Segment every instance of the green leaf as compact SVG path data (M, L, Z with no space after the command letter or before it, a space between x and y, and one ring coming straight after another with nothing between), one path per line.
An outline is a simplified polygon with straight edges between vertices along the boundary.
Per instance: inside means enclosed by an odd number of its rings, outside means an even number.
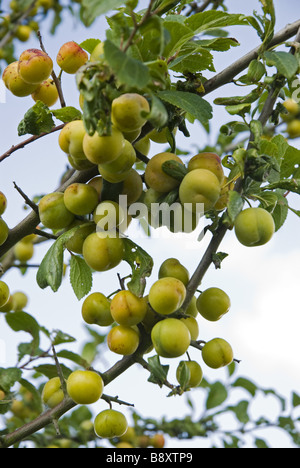
M164 105L160 99L158 99L155 95L151 95L151 109L150 113L147 117L147 120L156 128L161 128L165 126L168 120L168 113Z
M157 384L161 387L162 387L166 380L168 375L169 367L168 365L162 365L160 361L160 359L158 355L156 355L148 359L149 369L151 373L150 377L148 379L149 382Z
M40 101L38 101L34 106L27 111L23 119L20 123L18 127L18 135L21 136L28 134L35 135L39 135L43 133L49 133L55 126L52 116L51 112L45 104Z
M228 203L227 207L228 211L228 215L230 219L230 220L233 224L235 220L238 215L242 210L244 205L244 201L240 194L238 192L230 190L228 193Z
M56 365L47 364L43 364L43 365L33 367L34 371L45 376L49 379L51 379L58 376L57 368ZM67 367L63 364L60 363L60 367L62 371L64 378L67 379L68 377L72 372L72 370Z
M16 368L10 368L4 369L6 368L0 368L0 387L5 393L9 392L16 382L19 382L22 376L22 372L20 369Z
M281 178L287 178L295 174L296 169L300 164L300 149L290 146L288 146L285 152L281 166L280 175Z
M88 39L79 44L81 48L82 48L90 54L91 54L96 47L101 41L100 39Z
M254 398L255 395L257 390L257 386L251 381L248 379L241 377L240 377L231 385L234 387L240 387L244 389L250 393Z
M83 368L88 368L89 366L88 362L84 360L81 356L76 353L72 352L68 350L63 350L59 352L58 351L57 356L60 358L66 359L71 361Z
M234 413L237 418L241 423L246 424L250 419L248 414L249 402L250 401L244 400L242 401L241 401L235 406L230 406L229 409Z
M187 168L182 164L177 161L171 160L169 160L162 164L162 168L163 172L164 172L171 177L181 182L187 174L188 172Z
M93 280L92 271L91 269L81 257L72 254L70 262L70 281L75 294L78 300L80 300L89 293L92 287Z
M265 52L265 56L268 66L276 66L278 73L282 75L288 79L292 79L297 73L299 65L297 60L295 56L287 52L279 51L280 52L272 51L274 52L267 51L269 52Z
M228 397L228 393L226 388L221 382L217 382L213 384L212 384L210 388L208 396L206 402L206 407L207 409L211 409L221 405L227 398Z
M53 291L57 292L62 282L63 274L63 256L66 242L73 236L76 231L81 226L76 226L67 232L63 234L55 241L46 254L41 263L37 273L37 282L40 288L44 289L50 286Z
M76 339L70 335L60 330L54 330L51 337L52 345L55 346L66 343L72 343L76 341Z
M195 35L215 29L237 25L249 25L247 18L241 14L230 14L220 11L212 10L195 14L185 20L185 25L192 29Z
M38 348L39 343L39 339L40 327L36 319L29 314L25 312L19 311L21 312L15 312L12 314L6 314L5 318L7 323L14 332L24 331L30 334L33 338L33 345Z
M109 2L106 0L82 0L81 4L82 6L81 13L81 17L83 21L86 26L90 26L98 17L110 11L118 8L123 5L124 2L121 0L110 0Z
M295 409L297 407L300 406L300 395L296 394L298 393L293 392L292 395L292 404Z
M199 95L187 92L179 91L163 91L158 93L158 96L163 100L174 106L179 108L192 115L192 117L198 120L205 126L208 124L209 120L213 118L212 108L210 104Z
M105 58L107 62L117 77L119 82L122 84L139 89L144 89L148 84L150 80L150 76L149 69L141 62L132 58L125 53L116 46L111 41L107 40L104 45L104 50Z
M178 367L178 377L176 374L176 376L178 379L179 384L181 388L181 389L185 390L189 388L188 386L188 382L189 382L191 376L191 372L186 362L185 361L181 361Z
M82 118L82 113L77 109L71 106L69 106L61 109L53 110L52 113L56 118L64 123L67 123L76 120L81 120Z
M265 449L269 448L269 447L266 442L262 439L258 438L256 438L254 442L256 447L260 449Z
M123 239L125 249L124 260L131 266L132 270L132 277L130 281L127 285L129 290L134 294L139 297L143 296L146 285L146 278L150 276L152 272L154 263L152 257L144 250L128 238Z

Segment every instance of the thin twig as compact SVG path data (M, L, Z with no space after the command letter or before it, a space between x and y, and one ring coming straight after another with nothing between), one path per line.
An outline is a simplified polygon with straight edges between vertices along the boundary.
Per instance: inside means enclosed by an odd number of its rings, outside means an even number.
M15 182L13 182L15 188L22 197L27 205L31 207L33 211L35 211L37 214L39 211L38 206L24 193L20 187L19 188Z
M28 145L46 136L61 130L66 125L65 123L55 127L51 130L48 132L41 133L40 135L35 135L25 140L17 145L14 145L0 157L0 162L1 162L7 158L12 154L17 151L24 148Z
M54 69L51 74L51 76L56 86L58 92L59 98L61 105L62 108L66 107L66 104L61 84L61 80L59 79L54 71ZM40 46L43 52L47 53L46 49L45 49L40 31L38 31L37 34L40 44Z

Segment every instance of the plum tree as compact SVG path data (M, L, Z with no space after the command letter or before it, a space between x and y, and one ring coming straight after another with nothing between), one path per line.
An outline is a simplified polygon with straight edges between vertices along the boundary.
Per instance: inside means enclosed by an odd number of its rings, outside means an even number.
M268 446L261 433L270 425L279 427L299 446L299 421L294 417L300 398L295 390L287 405L274 389L272 396L280 402L278 414L270 423L257 417L254 422L248 411L257 395L271 393L240 374L238 343L234 352L227 340L210 336L217 326L222 337L225 313L228 322L235 317L228 312L247 286L247 256L238 265L239 292L235 280L230 281L230 298L225 290L226 262L222 263L238 241L246 246L264 246L285 224L289 217L300 215L295 207L299 191L299 94L297 89L299 20L291 22L277 34L274 2L261 2L253 17L242 3L233 14L227 0L192 2L146 1L142 10L136 1L118 2L63 0L11 1L3 9L0 21L0 64L3 84L16 109L0 105L3 116L2 144L16 132L21 140L10 142L1 157L0 217L0 320L5 339L0 339L0 370L1 430L0 447L74 448L93 447L136 448L177 446L176 439L206 438L206 444L228 447ZM151 408L159 404L159 389L167 389L169 398L197 390L199 396L186 399L193 408L193 417L165 415L161 420L142 415L142 401L135 394L146 395L140 379L144 379L158 390L151 393ZM232 63L229 50L242 42L243 36L228 37L228 26L258 33L258 47ZM56 31L64 26L69 13L86 28L75 30L86 40L58 43ZM98 12L104 13L108 30L89 38L87 27L100 20ZM132 407L130 430L124 414L112 410L114 404ZM227 68L215 73L215 55L222 50ZM219 414L235 416L239 424L234 432L226 428L226 419ZM115 379L119 397L102 393ZM51 159L45 159L45 171L39 171L40 154L51 151ZM218 374L201 368L218 369L228 366L224 379ZM79 347L75 329L83 327L84 337ZM129 402L123 400L126 389L121 382L130 383ZM228 95L225 87L232 83L239 92ZM19 50L30 35L30 48L19 54ZM35 290L31 301L31 281L42 290L42 296ZM247 390L241 402L235 392L242 388ZM141 374L128 373L135 365L143 368ZM15 333L22 340L12 353ZM292 327L288 360L293 358ZM22 149L22 163L11 156ZM74 293L74 304L65 291L69 286ZM49 24L53 36L49 39L43 25ZM261 359L272 360L261 348ZM23 118L17 115L28 104ZM288 274L278 267L277 276ZM7 98L0 88L1 103ZM101 413L95 418L94 412L99 405ZM17 173L21 186L13 183ZM22 98L22 107L13 96ZM220 119L215 114L223 106ZM227 236L226 248L220 246ZM110 408L101 412L103 403ZM217 30L217 37L208 36Z

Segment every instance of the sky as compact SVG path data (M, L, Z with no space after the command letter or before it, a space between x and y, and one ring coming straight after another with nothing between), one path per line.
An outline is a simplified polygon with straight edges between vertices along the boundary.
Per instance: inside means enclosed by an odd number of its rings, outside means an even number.
M210 268L201 286L205 289L212 286L220 287L231 297L231 311L220 322L212 323L198 319L201 339L206 340L216 337L222 337L231 343L236 357L241 360L237 376L245 376L264 388L274 388L287 398L293 390L299 393L300 381L300 344L299 339L300 313L298 300L300 248L299 243L299 218L290 212L287 222L266 246L255 248L247 248L238 243L233 232L228 233L221 247L221 251L229 253L220 270ZM8 207L4 218L11 228L25 216L22 200L13 187L14 180L29 197L50 192L59 185L60 175L64 172L67 162L65 156L58 147L58 135L54 134L38 141L13 155L0 164L0 190L8 196ZM13 269L4 277L12 291L19 290L27 292L30 298L28 312L35 316L39 323L51 329L58 328L77 338L78 342L70 347L78 353L87 335L81 318L81 304L77 300L67 280L55 295L49 289L41 291L35 282L35 271L31 271L23 278L17 269ZM166 398L168 391L147 382L148 377L144 370L134 367L108 386L107 393L135 403L136 411L146 416L160 417L164 415L169 419L190 414L184 397ZM197 244L180 239L142 239L140 245L154 257L153 280L157 277L159 266L167 258L175 256L193 273L208 243L209 237ZM0 155L22 140L17 135L17 126L27 109L33 104L30 98L19 99L7 93L6 104L0 104ZM65 24L58 29L55 37L48 36L47 29L42 30L45 46L50 56L55 57L61 45L71 39L79 43L88 38L104 39L106 24L104 19L98 20L88 31L67 18ZM247 27L234 27L229 31L242 45L225 54L216 54L215 67L219 71L260 43L256 33ZM4 318L0 316L0 367L13 366L16 361L16 348L19 342L28 338L24 333L12 333L5 323ZM205 146L212 142L221 125L229 119L227 114L218 108L211 123L212 131L209 137L197 123L190 128L191 136L188 141L179 135L178 147ZM275 1L278 30L299 17L300 9L297 0ZM99 291L109 294L118 288L116 272L128 274L128 264L105 274L96 274L92 292ZM253 413L273 417L278 409L275 400L270 397L258 399L253 408ZM65 77L63 83L67 104L78 107L78 94L73 77ZM258 1L241 2L237 0L228 0L229 12L252 13L253 9L260 10ZM267 435L273 448L290 448L289 439L281 432L271 430ZM213 371L202 364L207 380L226 379L226 370ZM106 370L108 359L112 364L119 358L106 354L98 364L100 372ZM195 441L180 443L169 439L167 447L195 447ZM31 262L39 261L46 251L46 246L39 246ZM39 46L33 37L26 45L20 43L18 47L20 53L26 48ZM201 394L196 391L188 396L198 402L198 410L201 415ZM300 210L299 202L295 196L290 199L293 208ZM175 375L177 360L171 361L170 377ZM222 95L238 92L233 86L228 86ZM102 401L92 406L95 412L104 408ZM218 91L206 97L211 103L219 95ZM162 146L153 144L151 154L161 151ZM191 350L191 357L202 360L198 351ZM208 442L197 439L196 446L205 447ZM300 149L300 141L294 140L292 144Z

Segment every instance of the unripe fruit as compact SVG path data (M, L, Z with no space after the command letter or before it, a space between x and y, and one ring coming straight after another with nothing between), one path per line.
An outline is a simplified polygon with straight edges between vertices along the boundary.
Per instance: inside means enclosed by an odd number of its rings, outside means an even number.
M188 361L181 361L178 366L176 372L176 377L179 384L180 382L180 378L184 368L186 365L190 374L186 385L191 388L199 386L203 378L203 372L201 366L195 361L190 360Z
M70 122L64 126L59 135L59 139L58 140L60 148L67 154L72 156L73 158L83 160L87 160L83 150L83 139L86 133L83 121L81 120L76 120L71 122Z
M263 245L270 241L275 231L275 224L272 215L264 209L259 207L257 208L248 208L239 213L235 221L235 233L238 240L244 245L250 247Z
M91 54L90 59L91 62L101 61L103 60L104 48L104 42L100 42L94 49Z
M29 39L31 35L32 31L31 27L28 25L19 25L16 30L15 34L17 38L18 39L22 42L27 42Z
M156 351L159 356L167 358L175 358L180 356L184 354L187 350L190 345L191 339L190 333L188 329L183 322L178 319L172 318L167 318L155 324L151 332L151 336L152 342Z
M13 62L7 66L3 73L2 79L6 87L14 96L19 97L25 97L31 95L36 89L38 85L34 84L29 84L24 81L20 75L18 68L19 66L19 62Z
M136 325L142 321L145 317L147 312L148 306L146 298L140 298L134 295L131 291L127 290L123 290L116 294L112 300L110 309L112 317L118 324L126 326L131 326Z
M99 400L102 395L103 391L104 385L103 381L100 375L93 371L84 371L78 370L71 373L67 380L67 391L70 397L75 403L85 405L92 404Z
M180 319L183 322L190 332L191 338L192 341L196 341L198 339L199 333L199 326L197 321L195 317L189 316L191 317L184 317Z
M0 217L0 246L4 244L6 241L8 237L9 231L9 229L5 221Z
M139 151L142 155L147 156L148 156L149 153L151 148L151 142L149 138L150 137L145 137L141 139L138 142L134 143L134 146L135 150Z
M93 218L94 222L97 226L97 230L101 232L102 231L110 231L114 230L123 222L125 218L125 214L120 205L116 202L111 201L107 200L109 201L104 201L99 204L98 205L93 214Z
M26 294L20 291L17 291L11 295L12 303L12 310L16 311L15 312L24 310L28 303L28 298Z
M107 163L98 165L99 172L107 182L116 183L123 181L127 176L129 171L133 166L136 160L136 154L134 149L131 143L125 140L123 149L121 153L114 161Z
M165 162L170 161L174 161L184 165L180 158L176 155L171 153L166 152L164 153L160 153L151 158L146 168L145 173L145 181L147 186L158 192L166 193L171 191L180 185L180 181L170 176L164 172L162 166Z
M158 433L151 437L149 442L152 447L158 449L160 449L164 447L165 445L165 438L163 434Z
M10 296L10 291L8 286L5 282L1 281L0 282L0 307L4 307L9 300Z
M32 243L25 242L21 241L20 241L14 246L13 250L15 258L21 262L25 262L25 263L31 259L33 257L34 253L34 247Z
M143 183L142 178L138 172L134 169L131 169L127 174L126 178L123 182L123 186L121 194L127 196L127 204L128 206L138 201L140 198L142 194L143 190Z
M216 175L206 169L195 169L187 174L182 181L179 190L179 195L181 203L185 206L186 209L196 212L197 204L203 204L205 212L212 209L219 198L220 197L221 189L220 183Z
M26 83L33 84L37 85L48 79L53 69L53 64L52 60L46 53L41 50L37 49L28 49L22 53L19 59L19 72L21 77Z
M148 101L142 96L138 94L134 93L126 93L115 99L112 103L112 120L113 124L117 127L123 132L132 132L140 129L147 122L147 118L141 115L144 111L146 114L150 113L150 107Z
M82 305L82 316L85 322L89 324L95 324L101 326L108 326L112 324L114 320L111 314L110 308L111 302L108 298L101 293L92 293L85 299Z
M213 322L220 320L224 315L228 313L231 306L230 298L224 291L218 288L213 287L206 290L201 293L197 300L197 308L200 314L206 319Z
M128 423L126 418L122 413L112 409L108 409L99 413L96 417L94 422L94 426L95 432L98 437L104 438L108 438L108 439L116 437L121 437L126 431L128 427Z
M0 312L4 313L11 312L13 309L13 299L11 294L8 300L4 306L0 307Z
M117 266L123 260L124 254L124 244L122 239L118 238L101 236L101 233L97 232L92 234L88 236L84 242L83 247L83 256L86 262L90 267L96 271L106 271L111 269Z
M59 67L65 72L69 74L75 74L88 60L88 55L75 41L71 41L62 45L57 55L56 61Z
M196 318L198 314L198 311L196 303L197 302L197 298L194 296L190 302L190 303L187 309L186 310L186 314L188 315Z
M160 131L158 131L155 129L150 132L148 136L149 136L150 140L154 142L159 144L163 144L168 143L167 130L168 130L166 126L165 128ZM176 127L173 131L174 136L175 136L177 132L177 128Z
M95 232L95 225L93 222L89 223L85 223L79 222L83 225L77 229L74 233L72 237L66 242L66 248L72 252L75 253L82 254L83 246L83 244L86 238L91 234ZM68 228L72 228L73 227L72 223ZM77 222L74 223L77 224Z
M217 154L213 153L209 153L203 152L205 153L200 153L195 156L189 161L188 166L188 171L190 172L197 169L206 169L214 173L218 179L221 185L224 179L224 172L221 159Z
M290 138L299 138L300 136L300 120L298 119L293 119L287 126L287 132Z
M72 213L79 216L83 216L92 213L98 204L98 194L95 188L90 185L81 183L74 183L67 187L64 193L64 202L67 209Z
M46 106L51 107L56 103L59 97L58 91L56 86L52 78L48 78L48 79L41 83L35 91L31 96L35 102L39 101L43 102Z
M190 276L188 271L177 259L173 258L168 258L170 259L165 260L161 266L158 275L160 279L164 277L171 277L176 278L181 281L185 286L188 284Z
M140 339L139 334L137 330L131 327L119 325L112 328L107 337L107 343L110 350L115 353L124 356L133 354L137 349L139 345Z
M0 191L0 216L3 215L6 210L7 206L7 199L3 192Z
M40 200L39 207L39 214L41 222L45 227L53 230L67 228L65 227L69 226L74 219L74 214L69 211L66 207L64 203L64 194L60 192L55 192L49 194L45 196Z
M168 315L173 313L179 309L182 305L185 299L186 295L186 289L184 284L179 280L175 278L167 277L160 279L153 284L149 292L149 302L152 308L158 313L164 315Z
M283 104L287 111L294 116L298 114L299 114L300 110L299 104L293 99L289 98L291 99L287 99Z
M83 149L86 156L88 160L94 164L102 164L114 161L115 159L119 157L124 149L125 143L125 139L122 133L116 127L112 127L111 135L107 136L100 136L97 132L92 136L85 134L83 141Z
M53 408L63 401L64 397L64 393L61 387L61 382L59 377L55 377L51 379L45 384L42 394L42 402L50 408Z
M207 366L216 369L229 365L233 360L233 351L229 343L223 339L219 338L215 338L207 342L204 346L202 350L202 356L203 360Z

